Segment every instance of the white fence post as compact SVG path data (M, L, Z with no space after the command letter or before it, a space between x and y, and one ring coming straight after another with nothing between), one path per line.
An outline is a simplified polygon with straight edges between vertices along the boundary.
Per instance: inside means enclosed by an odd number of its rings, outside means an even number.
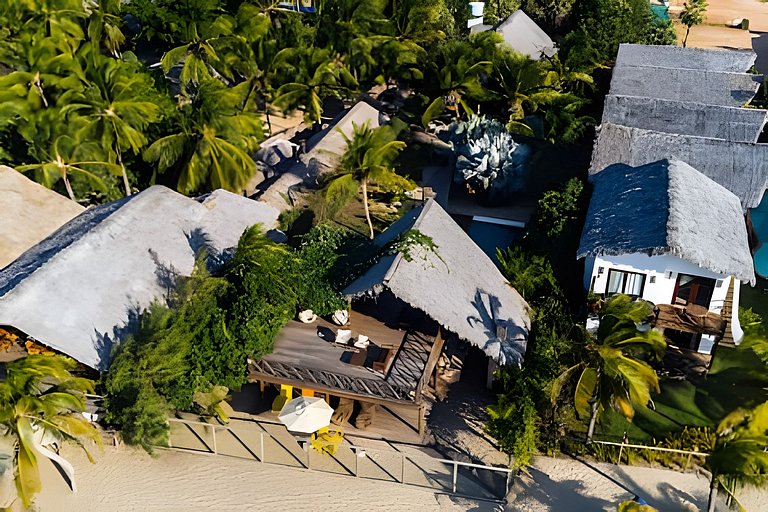
M211 428L212 428L213 436L213 453L216 454L217 454L217 447L216 434L216 430L215 425L212 425Z
M455 495L456 492L457 486L457 477L458 465L455 461L453 464L453 470L452 487L452 491Z
M264 463L265 459L264 452L264 433L262 430L260 433L260 462Z

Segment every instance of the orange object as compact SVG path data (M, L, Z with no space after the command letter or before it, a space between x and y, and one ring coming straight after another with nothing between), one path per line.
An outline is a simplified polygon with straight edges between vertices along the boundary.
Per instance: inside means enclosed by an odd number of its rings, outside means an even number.
M314 390L303 388L302 387L301 394L302 396L307 397L313 397L316 395L315 394Z

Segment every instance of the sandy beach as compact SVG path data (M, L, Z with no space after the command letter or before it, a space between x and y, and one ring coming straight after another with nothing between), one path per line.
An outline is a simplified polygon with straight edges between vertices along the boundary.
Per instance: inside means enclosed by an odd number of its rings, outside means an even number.
M133 448L107 448L96 464L89 464L85 456L68 446L63 452L76 466L78 492L73 494L50 463L42 462L44 489L37 502L41 512L174 511L420 511L502 510L501 505L454 498L425 489L388 482L361 479L219 456L209 456L161 450L154 457ZM505 510L530 512L561 511L614 511L617 504L638 494L661 511L698 510L706 505L708 482L706 476L651 468L619 466L608 464L586 464L571 459L538 457L530 470L530 475L518 479L511 490ZM753 491L744 495L744 505L751 511L761 510L757 505L764 497Z

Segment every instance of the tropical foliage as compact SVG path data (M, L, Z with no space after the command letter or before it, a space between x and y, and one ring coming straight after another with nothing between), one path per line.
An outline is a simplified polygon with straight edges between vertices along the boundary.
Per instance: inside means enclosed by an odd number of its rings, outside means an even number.
M325 196L332 209L338 209L355 197L361 191L366 220L369 228L369 236L373 240L374 232L368 204L368 186L374 184L384 191L404 191L412 188L411 181L395 173L393 166L398 153L406 147L404 142L396 140L399 132L395 125L384 125L374 129L367 123L361 126L353 125L353 134L350 138L340 131L347 145L346 149L335 172L325 178L324 185Z
M297 250L271 242L256 225L243 234L233 257L225 266L212 273L206 269L216 260L217 255L201 252L196 270L191 277L178 277L168 304L155 304L141 315L138 332L119 346L105 381L107 396L107 420L120 426L126 442L143 446L147 451L166 443L169 430L167 415L170 411L197 409L203 414L227 415L221 403L226 393L222 388L237 389L246 383L247 358L259 358L270 352L277 333L300 309L311 308L322 314L330 312L345 304L329 282L329 270L335 259L324 257L342 242L344 236L331 229L319 227L310 232Z
M62 443L70 441L81 446L92 463L90 451L94 445L101 446L101 437L96 429L82 414L85 409L85 393L93 393L93 381L74 376L71 372L77 365L73 360L57 356L28 356L9 363L2 363L0 370L0 490L4 491L0 498L0 507L10 507L16 495L26 509L30 506L42 486L38 465L40 457L48 458L58 465L71 481L74 475L72 466L56 452ZM15 478L15 492L10 480Z
M768 444L768 401L750 410L738 409L727 415L718 426L713 449L705 464L711 473L711 481L708 511L715 512L718 490L723 488L731 497L736 498L735 493L739 487L747 485L760 487L768 483L768 453L765 449ZM745 509L739 504L741 510Z
M647 325L653 307L645 301L634 301L627 295L616 295L607 300L599 315L599 325L595 334L583 330L585 341L581 361L567 370L553 383L552 392L553 406L559 397L561 391L571 378L578 376L574 392L574 407L580 417L589 419L586 441L591 442L598 417L602 411L612 408L630 421L634 418L635 407L646 407L651 401L651 392L659 392L659 380L655 371L646 360L660 360L664 355L666 343L662 335ZM646 324L644 330L637 326Z

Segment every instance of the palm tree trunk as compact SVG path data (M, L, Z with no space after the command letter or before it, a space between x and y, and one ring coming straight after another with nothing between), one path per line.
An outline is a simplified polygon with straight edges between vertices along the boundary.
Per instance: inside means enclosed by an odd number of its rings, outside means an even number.
M66 173L62 176L65 187L65 188L69 196L69 197L72 201L76 201L76 199L72 189L71 185L67 176Z
M687 41L691 28L690 24L689 26L688 24L685 36L683 41L682 46L684 48L686 47Z
M596 371L596 384L590 401L591 415L586 440L587 444L592 442L598 414L599 410L600 378L601 380L601 367L598 367Z
M596 397L591 401L590 408L591 406L591 415L587 435L586 441L588 444L592 442L598 414L598 401Z
M712 474L710 485L710 489L708 505L707 512L716 512L716 504L718 492L718 484L716 476Z
M368 223L370 235L369 233L370 240L374 238L374 232L371 219L368 205L367 186L367 180L363 178L362 183L362 189L364 210L367 223Z
M120 151L118 149L117 154L117 158L119 162L121 168L122 174L122 178L126 196L131 196L131 188L129 180L127 175L127 171L123 162Z

